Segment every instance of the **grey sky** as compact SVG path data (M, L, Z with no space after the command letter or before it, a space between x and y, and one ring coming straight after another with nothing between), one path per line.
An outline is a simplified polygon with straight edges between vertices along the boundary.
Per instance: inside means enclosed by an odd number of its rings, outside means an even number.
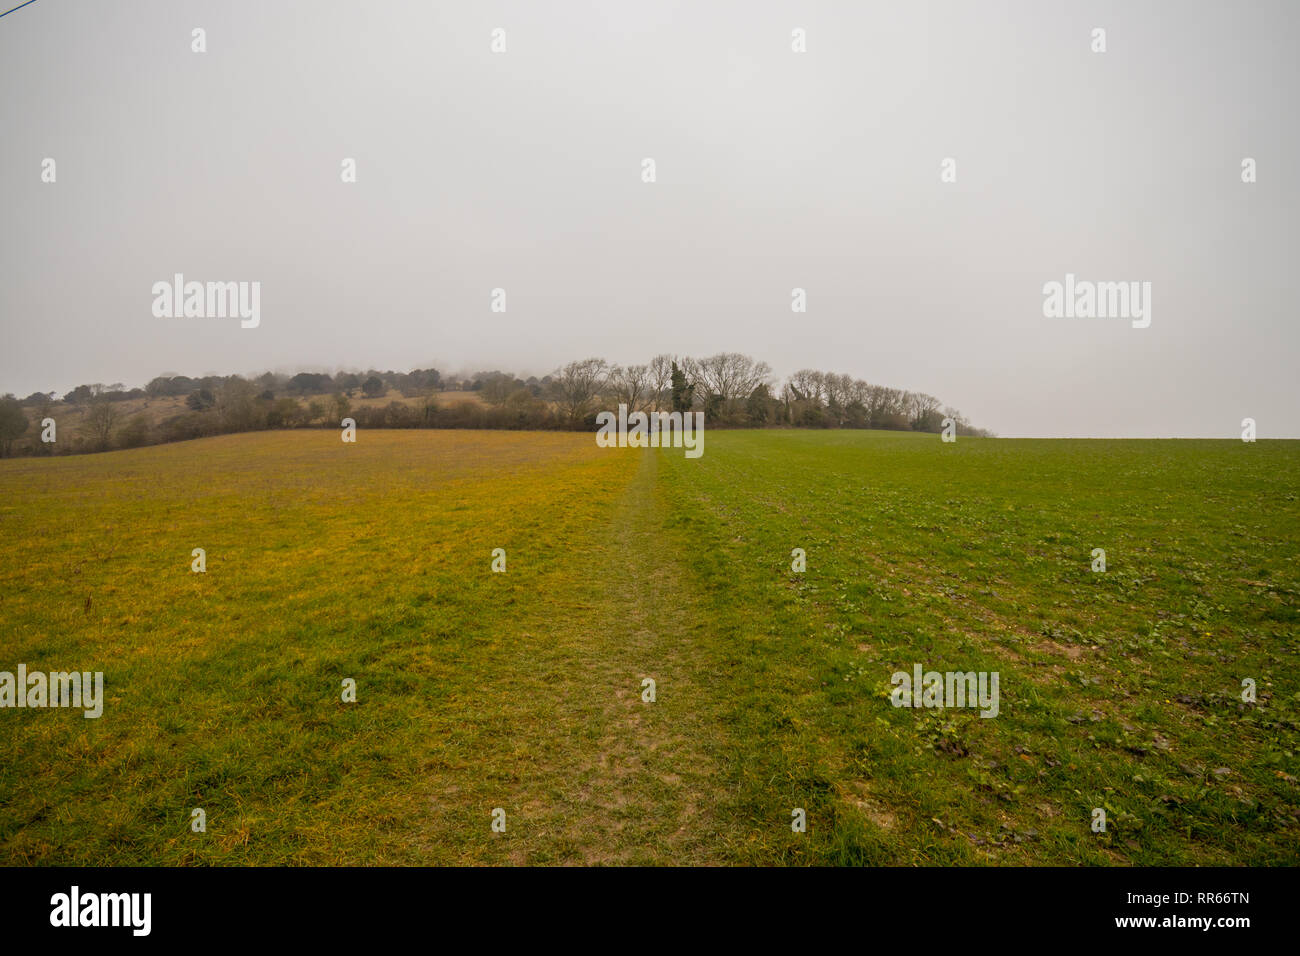
M440 2L219 2L42 0L0 19L0 391L65 390L85 381L143 385L151 376L324 368L497 368L542 375L566 360L594 355L629 364L659 353L748 352L784 375L806 365L934 394L1004 436L1238 436L1243 416L1257 419L1260 437L1300 437L1300 333L1296 313L1298 6L1293 3L1110 3ZM245 331L236 320L154 318L150 287L180 271L190 280L260 280L262 325ZM1070 272L1082 279L1152 282L1152 322L1043 318L1042 285ZM807 289L808 314L790 313L791 288ZM340 182L342 158L357 158L358 183ZM1258 183L1241 183L1241 158L1257 159ZM509 294L505 315L488 311L493 287ZM1106 28L1107 53L1090 52L1091 28ZM957 183L939 182L944 157L957 159ZM190 52L192 28L207 30L207 53ZM41 183L43 158L57 160L57 184ZM806 29L808 53L791 52L793 28ZM642 158L655 158L658 182L641 182ZM495 27L506 30L507 53L489 51Z

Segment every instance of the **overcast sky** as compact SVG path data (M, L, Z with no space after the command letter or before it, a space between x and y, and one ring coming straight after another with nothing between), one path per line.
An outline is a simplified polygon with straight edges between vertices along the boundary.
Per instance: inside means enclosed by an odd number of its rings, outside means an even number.
M155 375L351 368L499 368L538 376L575 357L642 363L655 354L742 351L769 362L780 376L808 366L932 393L1003 436L1239 436L1242 417L1256 418L1260 437L1300 437L1297 97L1300 3L1232 3L590 2L221 2L42 0L0 18L0 391L66 390L83 382L142 384ZM260 281L261 326L243 330L238 320L154 318L151 286L180 272L189 280ZM1043 285L1069 273L1086 280L1151 282L1151 326L1140 330L1124 319L1045 319ZM807 290L807 314L790 312L794 287ZM357 183L340 181L343 158L356 158ZM1242 183L1242 158L1256 159L1258 182ZM507 312L490 312L492 289L506 289ZM944 158L956 159L956 183L940 182ZM1106 29L1106 53L1091 52L1093 28ZM206 30L206 53L191 52L193 28ZM655 159L657 182L642 182L642 159ZM41 182L44 158L56 160L56 183ZM506 53L491 52L493 29L504 29ZM794 29L805 29L807 53L792 52Z

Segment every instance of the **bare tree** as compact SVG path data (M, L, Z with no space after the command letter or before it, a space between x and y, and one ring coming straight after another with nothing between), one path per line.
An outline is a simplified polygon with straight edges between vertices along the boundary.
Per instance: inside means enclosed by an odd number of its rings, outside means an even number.
M703 383L703 372L699 361L689 356L685 356L678 360L678 366L687 384L691 388L693 396L701 398L705 395L706 389Z
M868 406L869 418L873 427L882 427L888 425L894 425L894 419L902 414L902 404L903 394L896 389L883 386L871 385L868 390Z
M938 422L938 410L942 404L938 399L925 393L909 392L905 396L905 413L913 430L920 431L936 430L935 426Z
M834 373L827 373L822 376L823 392L828 406L841 411L848 403L852 382L851 378L846 375L838 375Z
M860 379L856 379L849 382L846 388L847 401L848 405L856 405L865 410L869 410L870 402L870 392L871 386L866 382Z
M478 379L482 383L481 394L485 401L491 404L499 406L504 404L514 392L524 387L524 383L510 375L494 371L481 374Z
M726 406L747 399L757 387L768 383L772 377L771 368L764 362L760 362L740 353L724 352L697 361L691 360L698 381L707 396L716 396Z
M553 374L552 386L557 403L570 423L575 424L581 421L588 413L606 385L610 369L605 359L589 358L584 360L571 362Z
M648 408L650 369L648 365L633 365L628 367L615 366L610 370L608 379L616 403L627 404L630 413Z
M649 400L652 407L658 408L662 407L664 397L670 389L671 384L672 366L677 356L666 354L656 355L651 361L649 367Z
M941 414L943 418L950 419L953 421L956 433L962 435L968 434L971 430L970 424L965 418L959 410L950 406L946 406L942 410ZM942 428L942 421L940 425Z
M796 398L812 402L815 406L820 405L822 398L822 373L811 369L802 369L790 376L789 383L796 392Z
M113 431L120 417L116 404L97 394L88 406L82 428L98 449L106 449L110 444Z

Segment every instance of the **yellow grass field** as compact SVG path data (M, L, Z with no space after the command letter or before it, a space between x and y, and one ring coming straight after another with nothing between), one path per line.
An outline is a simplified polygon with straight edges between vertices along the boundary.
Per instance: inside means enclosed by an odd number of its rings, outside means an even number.
M68 709L0 709L0 862L12 864L802 864L1292 864L1298 861L1297 611L1300 517L1294 489L1297 443L1001 441L876 432L710 431L703 454L599 448L588 433L363 430L351 445L331 429L232 435L104 454L0 461L0 671L103 671L106 701L98 720ZM890 706L890 673L916 665L1001 672L1001 712L919 711ZM1089 552L1104 543L1110 558L1106 574L1089 572ZM1241 678L1258 682L1258 702L1241 702ZM1110 816L1105 834L1089 829L1094 807ZM793 548L807 549L807 572L792 570ZM193 549L205 549L206 571L192 571ZM505 550L506 572L492 571L494 549ZM801 808L808 831L790 827Z

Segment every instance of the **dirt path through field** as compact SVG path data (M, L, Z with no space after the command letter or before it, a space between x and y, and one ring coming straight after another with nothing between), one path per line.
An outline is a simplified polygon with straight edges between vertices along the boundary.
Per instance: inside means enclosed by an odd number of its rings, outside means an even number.
M643 453L636 477L628 487L611 529L590 557L589 580L598 584L589 621L591 649L575 676L575 691L600 702L599 731L576 755L576 763L565 777L573 782L565 795L577 813L578 831L570 835L584 862L703 861L713 837L708 824L711 785L717 780L703 741L717 729L701 727L707 705L708 684L691 666L692 594L661 529L667 505L656 488L657 453Z
M525 596L508 632L477 652L472 666L483 677L475 692L455 700L456 713L439 715L458 726L454 740L430 741L430 819L412 835L414 858L424 862L499 862L554 864L717 862L720 837L711 818L720 784L713 755L729 739L719 726L717 692L694 649L709 636L671 536L663 532L671 505L658 481L658 452L642 452L629 465L626 481L606 508L574 538L562 570L536 581L517 577L511 582ZM498 806L506 812L506 831L488 832L488 812Z

